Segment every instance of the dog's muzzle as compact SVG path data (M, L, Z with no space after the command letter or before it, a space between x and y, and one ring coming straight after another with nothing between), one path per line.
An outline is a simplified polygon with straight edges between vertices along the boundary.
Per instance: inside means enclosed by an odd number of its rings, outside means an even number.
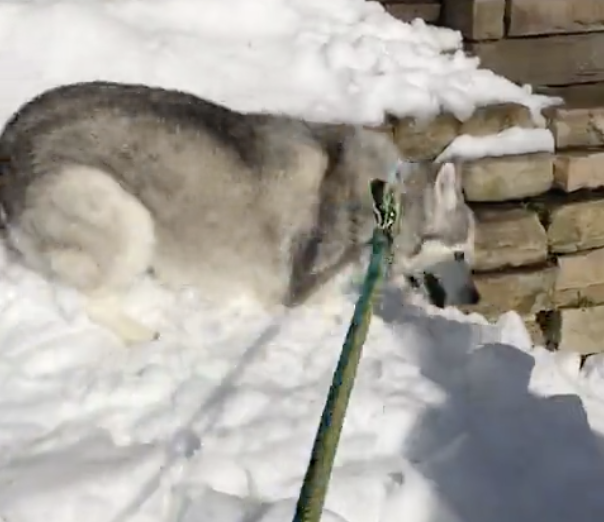
M449 306L457 306L477 304L480 300L480 295L474 283L470 266L463 257L457 257L438 263L430 267L429 271L424 272L423 277L423 284L430 301L434 305L441 308Z

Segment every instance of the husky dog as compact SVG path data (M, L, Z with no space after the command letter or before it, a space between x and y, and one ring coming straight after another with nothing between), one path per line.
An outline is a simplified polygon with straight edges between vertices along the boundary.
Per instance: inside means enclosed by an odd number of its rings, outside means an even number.
M196 286L206 296L223 297L247 291L266 305L295 305L345 264L359 256L373 229L374 219L369 184L372 178L386 179L399 160L396 146L385 133L343 125L311 123L276 115L239 113L180 91L98 81L66 85L45 92L20 108L7 124L0 138L2 173L0 195L10 244L21 254L27 266L78 289L87 296L92 319L109 327L128 342L144 341L152 332L119 313L119 298L144 272L151 271L162 282L170 287ZM468 304L479 301L469 265L473 244L474 221L470 208L466 207L453 164L410 166L402 190L403 215L391 275L395 284L405 285L410 280L424 286L432 302L440 306Z

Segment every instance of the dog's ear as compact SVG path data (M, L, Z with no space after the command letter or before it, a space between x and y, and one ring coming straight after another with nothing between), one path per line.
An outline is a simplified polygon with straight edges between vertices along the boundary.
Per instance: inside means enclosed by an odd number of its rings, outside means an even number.
M440 167L436 176L435 184L434 188L436 204L437 208L446 211L451 211L456 208L462 195L461 192L460 181L454 164L449 162L444 164Z

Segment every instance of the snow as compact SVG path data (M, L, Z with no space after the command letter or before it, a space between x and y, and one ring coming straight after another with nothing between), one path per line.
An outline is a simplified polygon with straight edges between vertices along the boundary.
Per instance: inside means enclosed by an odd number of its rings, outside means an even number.
M441 162L458 158L470 160L488 157L497 157L531 153L536 151L547 152L553 152L555 148L554 138L550 130L538 128L531 129L516 127L511 127L496 134L482 136L460 135L455 138L437 158L436 161Z
M0 244L0 518L5 521L108 522L279 522L290 519L334 366L353 309L354 295L336 292L328 308L309 305L272 317L251 301L213 303L193 291L171 294L147 278L129 296L130 313L142 321L162 327L159 341L127 349L84 315L81 296L25 270ZM344 429L322 521L337 522L471 522L598 521L604 517L604 443L604 357L591 357L581 371L578 355L551 353L532 345L519 316L510 311L492 325L479 316L410 305L402 308L387 294L372 323ZM477 67L477 62L459 52L460 34L420 23L403 24L389 17L378 4L356 0L128 0L96 1L6 0L0 4L0 118L6 120L18 105L46 88L72 81L102 78L181 88L242 110L280 111L321 120L379 123L387 112L426 118L443 109L466 119L476 106L509 100L527 105L535 114L553 102ZM495 137L457 139L448 153L467 157L551 149L551 136L544 130L512 130Z
M477 59L464 56L459 32L427 26L420 20L405 25L388 15L380 4L363 0L229 0L115 0L99 2L76 0L5 0L0 6L0 60L3 84L14 88L1 90L0 118L8 117L15 107L40 91L60 83L101 77L184 89L243 111L280 111L312 119L380 123L385 112L429 118L445 109L466 120L477 106L512 100L529 107L537 119L541 110L556 100L531 94L530 87L520 87L486 70L477 68Z

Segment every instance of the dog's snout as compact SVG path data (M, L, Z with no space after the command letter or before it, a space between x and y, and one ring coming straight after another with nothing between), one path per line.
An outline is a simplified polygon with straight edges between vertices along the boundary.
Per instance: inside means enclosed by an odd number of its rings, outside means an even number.
M480 294L474 283L469 265L462 259L456 258L446 262L442 262L432 266L430 272L424 272L424 287L431 303L438 307L474 305L480 302L481 298Z
M479 303L481 299L481 295L475 286L473 282L466 285L457 297L453 296L452 297L453 304L462 306L467 305L475 305Z
M476 288L476 287L473 286L469 289L468 294L468 303L466 304L474 305L479 303L481 299L481 296L479 292Z

